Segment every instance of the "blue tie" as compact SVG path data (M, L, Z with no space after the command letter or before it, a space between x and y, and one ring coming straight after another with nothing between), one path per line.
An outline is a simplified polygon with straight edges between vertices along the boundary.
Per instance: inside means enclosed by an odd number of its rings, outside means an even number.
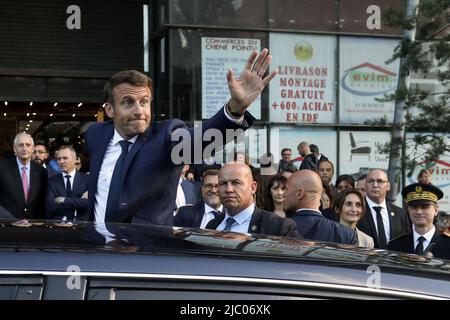
M114 216L115 216L119 209L120 198L120 194L122 189L123 179L124 174L123 169L130 142L126 140L121 140L119 143L122 149L122 151L115 165L110 185L109 190L106 209L105 216L105 222L110 222Z
M235 221L235 219L231 217L229 217L226 222L226 224L223 230L224 231L231 231L231 227L232 225Z

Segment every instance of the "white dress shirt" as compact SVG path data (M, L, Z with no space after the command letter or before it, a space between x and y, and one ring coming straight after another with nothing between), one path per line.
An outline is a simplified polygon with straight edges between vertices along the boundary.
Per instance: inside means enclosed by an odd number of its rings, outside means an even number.
M435 233L436 228L435 230L434 224L432 228L432 229L426 233L422 235L418 234L415 230L414 225L413 227L413 231L414 247L414 251L415 251L417 246L419 243L419 237L423 237L426 239L423 243L423 247L424 251L425 251L431 242L432 239Z
M366 196L366 199L370 209L375 226L378 234L377 215L376 211L372 207L378 206L382 207L381 214L383 222L387 242L391 241L390 234L390 229L389 214L390 214L387 209L386 201L384 199L381 204L377 204L371 200Z
M186 206L186 198L183 190L181 185L184 179L180 177L179 180L177 188L176 203L176 207L177 209L183 206ZM177 212L175 209L174 216Z
M70 181L71 191L73 191L74 183L74 178L76 173L76 169L72 169L74 170L67 174L63 172L61 174L63 178L64 184L65 189L66 189L67 179L65 176L68 175L70 176L69 181ZM76 219L77 215L77 210L74 210L74 216ZM67 217L65 215L62 219L63 221L67 220Z
M213 213L214 211L218 211L222 212L223 208L222 204L218 209L215 209L205 203L204 206L205 210L204 213L200 227L201 229L205 229L206 226L208 222L214 219L215 217Z
M231 231L235 232L246 233L248 234L249 227L252 216L255 209L255 205L253 202L251 205L242 211L233 216L233 217L235 221L231 227ZM228 214L225 209L225 217L224 219L219 225L216 229L217 230L223 231L226 225L227 220L230 216Z
M120 156L122 149L119 143L122 140L124 140L114 128L114 133L113 137L110 141L106 150L102 163L97 182L97 191L95 195L94 206L94 213L96 222L104 222L105 218L106 208L109 190L114 169L117 161ZM138 137L138 135L128 140L128 141L132 143L129 147L130 149L136 141Z

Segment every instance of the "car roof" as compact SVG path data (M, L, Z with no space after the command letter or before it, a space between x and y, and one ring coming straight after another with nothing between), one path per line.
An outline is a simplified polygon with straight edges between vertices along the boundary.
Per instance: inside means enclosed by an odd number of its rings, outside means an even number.
M213 230L181 228L173 227L137 224L95 224L91 222L69 222L30 220L0 220L0 249L4 251L10 249L19 250L29 249L50 250L75 250L79 252L102 252L128 254L141 254L166 253L189 254L208 256L218 255L230 257L238 257L242 259L261 259L273 261L319 261L326 264L371 265L403 269L408 269L415 272L443 273L450 276L450 261L394 252L378 249L373 249L341 244L312 241L304 239L224 232ZM114 242L106 244L106 239Z

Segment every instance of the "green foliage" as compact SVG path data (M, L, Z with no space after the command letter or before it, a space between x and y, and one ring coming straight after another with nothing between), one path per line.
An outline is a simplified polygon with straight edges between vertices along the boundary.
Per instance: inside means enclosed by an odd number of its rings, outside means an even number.
M445 153L450 152L450 145L445 144L450 132L450 91L449 87L450 77L450 0L421 0L418 10L419 14L407 20L404 14L390 10L384 13L387 26L400 26L404 29L411 30L415 25L417 29L415 41L403 39L393 53L392 58L387 62L392 62L400 58L402 62L399 75L403 77L413 74L420 74L424 77L432 77L448 88L442 92L437 92L421 89L413 84L408 90L404 87L399 87L397 91L378 100L383 101L392 101L401 102L406 110L405 123L396 126L392 126L392 130L398 130L404 125L406 132L414 132L421 133L405 142L412 151L404 164L410 174L419 161L439 159ZM400 148L402 141L391 141L390 146L385 146L384 151L388 153L392 147L396 152ZM384 125L385 121L373 121L373 124ZM434 65L431 57L435 58Z

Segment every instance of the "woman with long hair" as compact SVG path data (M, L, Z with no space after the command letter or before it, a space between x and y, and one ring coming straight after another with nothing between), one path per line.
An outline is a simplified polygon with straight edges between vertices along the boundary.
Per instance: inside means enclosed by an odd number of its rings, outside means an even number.
M268 184L269 198L267 202L267 206L266 210L273 212L282 217L286 217L286 213L284 208L285 196L285 192L286 188L287 180L284 176L277 175L272 177Z
M346 189L340 192L337 197L334 207L339 219L339 223L357 231L358 242L358 246L374 248L374 243L373 238L362 232L363 231L358 230L356 226L359 220L361 219L365 212L365 203L363 195L357 190L352 188L350 189Z

